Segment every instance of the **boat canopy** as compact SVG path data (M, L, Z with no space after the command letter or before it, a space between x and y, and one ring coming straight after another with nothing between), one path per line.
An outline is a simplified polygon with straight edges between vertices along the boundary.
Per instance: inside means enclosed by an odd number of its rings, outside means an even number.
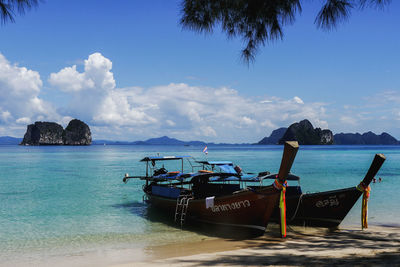
M211 167L218 166L221 170L222 172L227 173L237 174L233 166L233 162L229 161L196 161L196 162L204 165L208 165L213 166Z
M225 173L237 174L236 170L234 169L232 165L218 165L219 168Z
M150 178L149 180L158 181L167 181L178 180L182 181L188 178L192 177L196 175L195 173L177 173L173 172L175 173L169 173L157 175Z
M259 177L255 175L245 174L241 176L237 176L219 177L212 177L211 176L210 181L235 181L252 182L260 182L260 177Z
M160 156L156 157L146 157L140 160L141 162L156 161L173 160L181 160L185 158L191 158L191 156L165 156L161 157Z
M200 163L206 165L214 165L218 166L223 165L232 165L233 167L233 162L229 161L197 161L195 162Z

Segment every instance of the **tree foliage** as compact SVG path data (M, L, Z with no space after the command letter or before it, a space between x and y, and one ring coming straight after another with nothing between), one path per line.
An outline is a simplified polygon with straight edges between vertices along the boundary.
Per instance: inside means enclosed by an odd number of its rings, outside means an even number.
M199 32L212 32L214 27L221 25L223 31L230 37L240 37L244 40L246 44L242 51L242 56L246 63L254 60L256 53L260 46L264 46L266 42L283 38L283 26L294 23L296 17L302 10L302 3L305 1L297 0L183 0L181 9L182 15L180 22L183 27L192 30ZM368 7L381 8L389 4L392 0L323 0L322 6L315 19L316 27L326 30L334 28L341 22L348 19L353 9L363 9Z
M10 22L14 22L16 13L23 14L28 10L38 5L39 0L0 0L0 18L1 24L3 24L9 21Z

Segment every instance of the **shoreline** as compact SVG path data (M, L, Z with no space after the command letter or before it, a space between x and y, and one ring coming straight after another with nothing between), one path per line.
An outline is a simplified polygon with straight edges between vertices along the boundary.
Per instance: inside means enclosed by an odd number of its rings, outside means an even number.
M140 266L212 266L218 265L231 266L250 266L271 265L302 266L314 264L319 265L390 265L400 264L400 226L383 226L371 225L368 229L362 230L358 227L352 227L346 226L333 231L323 228L288 227L288 238L280 239L278 225L271 224L263 236L252 238L236 239L224 237L206 236L195 241L186 241L160 245L154 244L141 247L137 247L134 242L92 247L81 251L67 251L50 254L35 252L23 254L17 259L3 259L0 266L113 266L117 267Z

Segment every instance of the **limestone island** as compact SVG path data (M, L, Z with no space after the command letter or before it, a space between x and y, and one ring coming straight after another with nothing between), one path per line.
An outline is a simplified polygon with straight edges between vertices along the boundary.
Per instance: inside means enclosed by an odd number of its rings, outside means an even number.
M334 141L333 135L331 130L327 129L321 130L321 128L314 128L312 124L306 119L299 122L293 123L285 132L283 136L279 141L279 144L284 144L285 141L298 141L300 145L329 145L333 144L333 139Z
M20 145L86 145L91 145L92 141L91 132L89 126L85 123L77 119L72 119L64 130L61 125L53 122L36 122L27 126L27 130L22 141Z
M331 130L328 129L314 128L308 119L307 119L291 124L289 128L283 127L272 131L269 137L265 137L255 145L271 145L282 144L286 141L298 141L300 145L373 145L400 145L400 141L389 134L385 132L379 135L370 131L362 134L356 133L341 133L333 135Z

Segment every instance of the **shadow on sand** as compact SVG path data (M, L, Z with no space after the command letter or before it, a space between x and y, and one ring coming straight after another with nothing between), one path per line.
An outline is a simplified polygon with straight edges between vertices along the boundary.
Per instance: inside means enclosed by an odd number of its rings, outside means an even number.
M242 250L222 252L210 257L188 257L167 259L167 264L187 266L212 266L217 265L240 266L280 265L291 266L307 266L312 265L335 266L339 265L356 266L400 266L400 227L372 227L363 231L359 230L348 230L344 229L328 230L321 228L314 228L292 227L288 228L288 236L285 240L280 238L278 226L274 224L270 224L265 235L256 237L247 232L243 232L237 229L228 229L211 225L190 222L186 224L183 229L211 237L217 237L233 243L238 242L236 248L249 248L249 250ZM182 228L170 216L155 209L142 202L133 202L113 206L117 208L127 209L134 214L153 222L158 222L176 228Z
M275 234L271 235L271 231L277 230L274 224L267 233L262 237L249 240L243 240L242 248L249 248L249 250L242 250L219 253L212 257L197 257L197 259L188 258L172 259L168 263L187 266L212 266L217 265L240 266L281 265L290 266L308 266L312 265L325 266L335 266L339 265L354 266L400 266L400 229L396 228L387 228L381 227L372 231L366 230L341 230L331 231L323 229L312 228L292 229L288 231L288 238L284 239L277 238Z

